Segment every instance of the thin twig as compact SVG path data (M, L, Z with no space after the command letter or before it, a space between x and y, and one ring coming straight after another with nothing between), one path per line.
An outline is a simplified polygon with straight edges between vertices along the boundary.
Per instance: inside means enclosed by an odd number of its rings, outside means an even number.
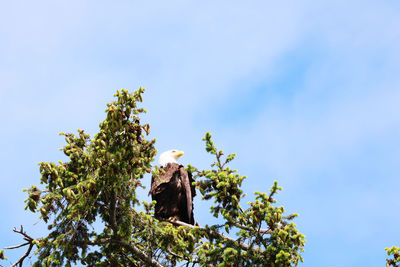
M220 159L221 155L218 151L216 154L217 162L218 160L218 166L221 172L222 170L223 172L223 164L222 166Z
M26 257L28 257L34 245L33 240L34 242L34 239L25 233L23 229L23 228L22 224L20 230L17 230L14 226L13 231L14 232L22 235L24 240L28 242L18 245L9 247L5 247L5 249L14 249L29 245L28 249L27 250L23 256L16 262L11 266L14 267L18 265L21 267L22 267L22 264Z

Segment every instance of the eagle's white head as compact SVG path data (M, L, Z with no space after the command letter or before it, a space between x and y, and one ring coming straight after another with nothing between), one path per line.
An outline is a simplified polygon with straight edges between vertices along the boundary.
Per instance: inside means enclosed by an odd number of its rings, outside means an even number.
M159 160L159 164L163 167L164 167L169 163L179 163L177 162L179 158L179 157L183 156L185 152L175 149L161 153Z

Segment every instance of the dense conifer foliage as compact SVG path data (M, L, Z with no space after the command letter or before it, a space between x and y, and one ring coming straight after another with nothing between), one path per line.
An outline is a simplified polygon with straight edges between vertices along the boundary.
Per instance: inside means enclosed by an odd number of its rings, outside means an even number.
M153 217L155 203L147 203L138 199L136 192L138 187L143 187L142 180L144 176L157 175L160 169L151 165L157 152L154 146L156 140L147 140L151 125L141 123L140 116L145 110L138 106L142 100L143 88L131 93L125 90L117 91L115 101L107 104L106 118L99 126L99 132L91 138L83 129L75 133L61 133L65 138L66 144L62 150L68 158L67 162L40 162L41 185L27 188L26 209L39 214L41 219L48 225L48 236L33 238L21 228L13 230L24 238L25 243L8 249L24 247L28 250L15 264L19 265L33 251L37 253L35 266L69 266L75 264L91 266L273 266L295 266L303 260L301 255L305 242L305 237L297 230L293 220L298 214L285 215L285 209L281 206L276 205L276 195L281 189L275 181L269 192L255 192L253 201L243 204L244 193L240 188L246 177L229 167L236 154L226 155L214 145L209 132L205 136L206 151L216 157L209 170L200 170L190 165L186 169L193 174L194 184L203 199L199 205L208 205L212 200L210 220L218 223L207 225L193 225L178 221L168 220L159 221ZM5 258L3 250L0 258Z

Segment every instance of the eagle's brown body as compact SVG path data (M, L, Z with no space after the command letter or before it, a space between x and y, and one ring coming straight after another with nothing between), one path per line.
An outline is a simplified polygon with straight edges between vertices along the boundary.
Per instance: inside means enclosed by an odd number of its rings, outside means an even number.
M166 166L161 168L158 177L152 177L151 188L149 193L156 202L155 209L155 217L163 219L168 219L172 217L176 219L194 225L193 210L193 199L195 195L195 189L192 184L193 180L191 173L188 173L183 166L176 163L168 163Z

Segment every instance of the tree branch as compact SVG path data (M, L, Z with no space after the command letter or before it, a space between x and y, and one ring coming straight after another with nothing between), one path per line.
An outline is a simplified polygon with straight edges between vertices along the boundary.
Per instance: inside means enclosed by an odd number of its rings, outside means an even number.
M218 166L220 171L223 171L223 165L221 163L220 158L223 154L218 153L220 152L216 152L216 157L218 162Z
M113 243L125 248L135 256L148 265L145 266L160 267L165 267L162 265L157 261L153 259L153 258L142 251L134 245L133 244L129 244L125 242L117 237L114 238L106 238L90 241L82 242L83 245L84 244L95 245L100 245L109 243ZM81 242L74 242L73 244L75 245L79 245L81 244Z
M11 266L14 267L18 265L21 267L22 267L22 264L26 257L28 257L34 245L33 241L34 239L28 235L23 231L23 227L22 224L20 230L17 230L14 226L13 231L14 232L20 234L24 236L23 239L28 242L18 245L9 247L5 247L5 249L14 249L29 245L28 249L27 250L23 256L16 262Z
M228 236L226 236L222 234L212 230L213 229L198 227L200 226L194 226L181 221L173 220L166 220L166 221L178 226L183 226L188 227L192 229L196 229L196 228L200 229L204 231L208 234L215 237L227 240L228 241L234 243L240 247L242 249L247 250L252 249L250 250L255 250L259 253L261 253L265 251L259 248L253 248L251 247L247 244L240 242Z
M28 242L24 243L19 245L7 247L4 247L4 249L14 249L25 246L31 244Z
M114 232L114 234L117 234L118 230L116 219L116 193L114 192L112 192L110 207L110 215L109 213L110 219L110 225Z
M260 222L259 226L257 230L254 229L229 220L229 223L236 227L237 227L244 230L251 231L255 231L262 234L271 234L272 232L272 230L266 229L261 229L261 224Z
M134 245L132 244L128 244L121 240L119 243L121 246L125 248L137 257L144 262L149 266L156 267L164 267L164 266L150 256L146 254L141 250Z

